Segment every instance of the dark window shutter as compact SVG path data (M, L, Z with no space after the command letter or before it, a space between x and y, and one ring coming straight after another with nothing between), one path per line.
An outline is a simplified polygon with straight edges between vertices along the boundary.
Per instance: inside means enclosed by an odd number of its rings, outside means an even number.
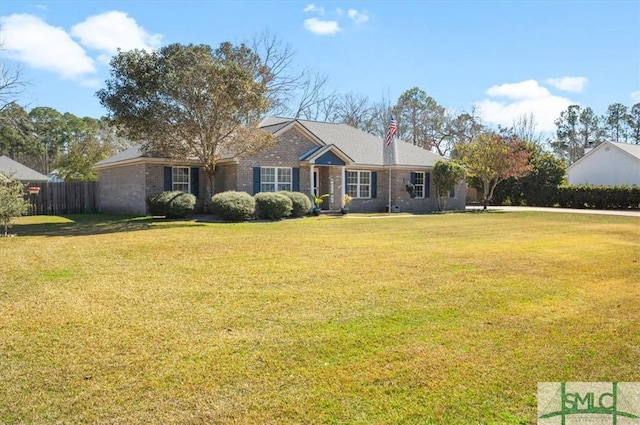
M455 188L452 188L449 195L450 198L455 198Z
M296 192L300 190L300 168L293 168L292 171L292 191L296 191Z
M171 191L172 189L172 167L164 167L164 191Z
M253 190L254 194L255 194L260 192L261 179L261 171L260 167L254 167L253 170Z
M414 185L416 184L416 173L414 172L410 172L410 182L413 186ZM414 198L416 197L415 192L416 191L414 191L410 193L410 198Z
M425 173L424 192L424 196L425 198L429 198L430 196L430 173Z
M371 172L371 198L377 198L377 172L373 171L375 172Z
M199 197L199 167L195 167L190 169L191 175L191 185L190 189L192 195L193 194L197 197Z

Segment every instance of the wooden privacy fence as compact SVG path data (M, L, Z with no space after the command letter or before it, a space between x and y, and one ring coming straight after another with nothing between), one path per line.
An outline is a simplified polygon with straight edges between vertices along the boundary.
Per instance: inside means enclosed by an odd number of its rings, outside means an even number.
M40 187L39 194L27 194L30 205L28 215L48 215L97 213L97 182L62 182L58 183L42 183L28 185L31 187L36 186Z

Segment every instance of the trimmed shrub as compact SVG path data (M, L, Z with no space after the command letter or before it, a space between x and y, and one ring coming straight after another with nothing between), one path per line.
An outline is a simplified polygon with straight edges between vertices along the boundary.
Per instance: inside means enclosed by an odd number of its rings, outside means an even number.
M308 214L312 207L311 201L308 196L300 192L291 192L283 191L278 193L280 193L290 198L292 202L292 206L291 217L302 217Z
M620 186L602 186L580 185L570 185L568 186L562 186L557 189L557 202L561 207L572 208L620 209L636 209L640 208L640 187Z
M150 195L146 198L148 213L154 216L164 216L167 218L183 218L194 211L195 209L197 199L195 195L186 193L179 191L167 191L156 194Z
M256 194L254 197L256 205L256 216L262 219L279 220L290 215L293 208L293 202L289 197L281 193L269 192L262 192Z
M226 191L213 196L211 200L211 210L213 214L222 219L232 221L243 221L252 218L255 214L255 199L249 194L245 192L231 191Z

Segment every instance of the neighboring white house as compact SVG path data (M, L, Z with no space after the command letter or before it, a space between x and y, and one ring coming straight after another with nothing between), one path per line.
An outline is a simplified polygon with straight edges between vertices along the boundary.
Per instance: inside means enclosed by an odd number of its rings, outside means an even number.
M612 186L621 185L640 186L640 145L612 142L605 142L590 151L580 159L569 167L567 171L568 175L568 183L572 185L584 184Z

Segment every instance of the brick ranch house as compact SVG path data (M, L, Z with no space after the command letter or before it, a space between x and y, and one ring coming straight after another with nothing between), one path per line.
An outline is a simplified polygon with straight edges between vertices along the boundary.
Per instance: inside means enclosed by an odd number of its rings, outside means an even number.
M286 118L269 117L260 122L260 127L276 136L275 144L252 156L241 158L231 156L221 159L217 166L214 193L230 190L244 191L253 194L260 192L285 190L330 195L321 206L326 210L340 209L344 193L354 197L349 209L353 212L380 212L388 210L390 181L392 211L423 212L437 210L437 199L431 173L434 164L444 157L396 139L388 148L382 139L348 125ZM166 190L179 190L195 194L202 204L204 200L206 175L197 162L178 162L142 153L138 145L97 163L99 192L98 209L105 213L146 214L145 197ZM462 210L465 206L466 183L462 182L453 191L447 204L448 209ZM412 196L405 188L411 182L415 188Z

